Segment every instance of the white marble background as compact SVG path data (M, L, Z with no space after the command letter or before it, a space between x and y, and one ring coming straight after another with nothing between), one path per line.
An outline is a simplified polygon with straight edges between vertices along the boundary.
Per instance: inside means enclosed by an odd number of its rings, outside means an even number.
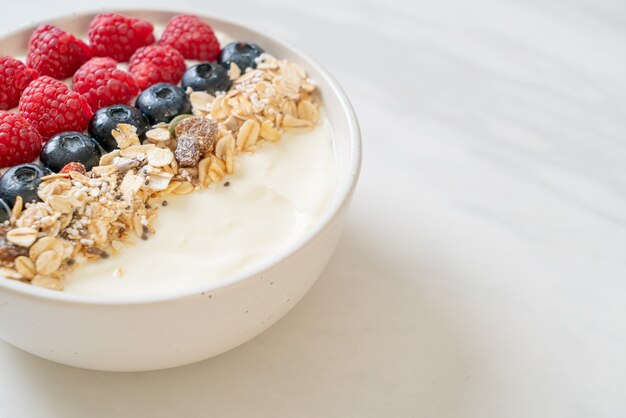
M106 7L150 5L222 14L289 39L325 64L344 85L361 120L365 152L362 179L347 228L334 258L311 293L282 321L252 342L212 360L178 369L148 373L117 374L92 372L52 364L0 343L0 417L530 417L626 417L626 4L621 0L350 1L320 0L305 3L271 0L248 3L240 1L147 1L109 0ZM56 15L97 7L80 0L37 1L3 2L0 24L3 31Z

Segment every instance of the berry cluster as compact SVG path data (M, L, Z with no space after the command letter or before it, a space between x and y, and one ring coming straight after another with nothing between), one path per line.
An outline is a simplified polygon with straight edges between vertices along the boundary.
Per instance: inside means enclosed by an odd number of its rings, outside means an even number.
M103 13L96 16L88 26L88 43L57 27L48 24L39 26L31 36L25 63L13 57L0 57L0 168L11 167L0 179L0 209L11 206L19 194L25 202L39 200L36 191L42 177L52 172L87 172L99 163L100 156L118 147L111 133L120 123L133 124L141 138L155 123L168 123L177 116L191 113L191 105L187 92L202 91L213 95L231 88L230 71L235 67L234 75L256 67L256 60L264 51L254 43L234 42L221 48L212 28L194 15L179 15L171 18L158 41L155 37L153 24L147 21L114 13ZM187 69L185 59L202 61ZM120 62L128 62L127 70L120 68ZM32 163L38 156L41 164Z

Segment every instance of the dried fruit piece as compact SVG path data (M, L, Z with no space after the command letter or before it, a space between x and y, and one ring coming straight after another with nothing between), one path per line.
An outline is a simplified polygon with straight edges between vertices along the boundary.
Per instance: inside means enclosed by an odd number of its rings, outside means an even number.
M205 153L209 151L213 148L215 138L218 131L218 124L211 120L203 117L193 116L182 120L176 125L175 132L177 137L190 136L196 140L200 153Z
M72 171L77 172L82 174L86 174L86 169L84 165L82 163L78 162L72 162L67 164L58 172L61 173L68 173Z
M234 172L233 157L240 151L254 151L258 140L276 141L284 130L298 132L313 128L319 117L319 107L311 93L315 88L302 68L294 64L265 55L254 61L258 64L257 70L250 70L236 79L231 90L216 97L203 93L192 93L188 112L176 111L170 117L193 111L195 116L181 115L170 123L158 122L149 133L147 123L144 131L150 143L140 144L139 129L132 122L117 124L107 131L115 137L111 150L116 144L121 148L101 157L100 164L87 173L77 170L42 177L37 193L42 201L29 204L24 208L17 201L4 230L0 230L0 261L8 275L22 281L31 280L32 284L53 289L63 289L63 274L71 270L73 264L109 256L121 250L126 242L136 236L146 240L154 231L154 220L166 194L182 195L193 192L196 188L214 183L222 184L226 175ZM34 242L29 249L11 243L5 235L12 225L35 232ZM18 234L17 240L28 246L26 239ZM233 76L237 68L232 64Z
M175 157L179 164L183 167L191 167L197 165L200 159L201 154L198 143L193 137L187 136L183 136L178 138L178 142L174 153Z

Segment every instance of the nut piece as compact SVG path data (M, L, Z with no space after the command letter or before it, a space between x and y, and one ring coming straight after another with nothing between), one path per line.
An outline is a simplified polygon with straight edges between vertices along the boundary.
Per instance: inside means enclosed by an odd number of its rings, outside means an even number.
M190 167L194 166L199 162L201 154L198 143L193 137L188 136L184 135L186 136L179 137L175 152L175 156L180 166L185 167Z
M168 204L164 199L168 194L183 195L219 182L235 170L234 156L242 152L254 152L258 141L278 141L284 133L309 132L320 120L320 109L314 84L299 65L265 54L257 60L257 68L244 72L233 63L228 71L233 87L226 92L218 92L215 97L206 93L189 91L193 114L176 116L169 124L159 123L146 133L147 142L141 144L135 127L121 123L112 131L119 148L101 157L100 164L87 173L74 172L45 175L37 191L40 201L25 205L19 198L15 203L9 221L0 224L0 275L50 289L63 290L64 274L74 270L74 265L116 254L137 236L145 240L153 233L159 206ZM119 267L114 274L121 277L124 273Z
M8 241L18 246L24 247L28 248L34 243L37 237L37 232L34 228L23 227L21 228L16 228L8 231L6 237Z
M212 149L218 130L218 124L215 122L207 118L194 116L183 119L176 125L175 132L177 137L189 136L195 139L198 143L200 153L204 154Z

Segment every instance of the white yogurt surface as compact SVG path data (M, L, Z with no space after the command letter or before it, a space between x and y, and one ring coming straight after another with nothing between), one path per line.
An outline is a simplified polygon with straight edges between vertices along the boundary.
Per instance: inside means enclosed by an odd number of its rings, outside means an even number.
M107 259L88 263L66 278L65 292L98 295L141 295L161 293L192 287L196 285L224 280L244 271L248 271L283 250L314 226L327 209L335 189L336 167L330 124L325 119L312 133L297 135L285 135L278 143L261 143L255 153L236 156L235 174L208 188L187 195L167 197L168 205L160 208L155 227L157 233L146 240L124 249L117 255ZM119 266L124 272L123 277L115 277L113 273ZM223 186L226 181L230 183L229 187Z
M156 233L146 241L140 241L105 260L89 262L66 277L65 292L96 295L142 295L163 293L227 279L261 264L266 259L282 251L303 234L312 228L328 207L335 188L335 158L329 121L324 119L312 133L297 135L285 135L278 143L260 143L256 153L237 156L235 174L226 178L219 184L212 184L208 189L181 196L168 196L168 206L160 208L155 227ZM221 46L234 40L224 32L215 31ZM159 38L164 25L155 25L155 36ZM117 278L114 273L119 267L124 274ZM127 63L120 63L118 67L127 70ZM199 62L186 60L187 67ZM64 82L71 87L71 77ZM84 33L80 38L88 42ZM230 187L222 186L228 180Z

